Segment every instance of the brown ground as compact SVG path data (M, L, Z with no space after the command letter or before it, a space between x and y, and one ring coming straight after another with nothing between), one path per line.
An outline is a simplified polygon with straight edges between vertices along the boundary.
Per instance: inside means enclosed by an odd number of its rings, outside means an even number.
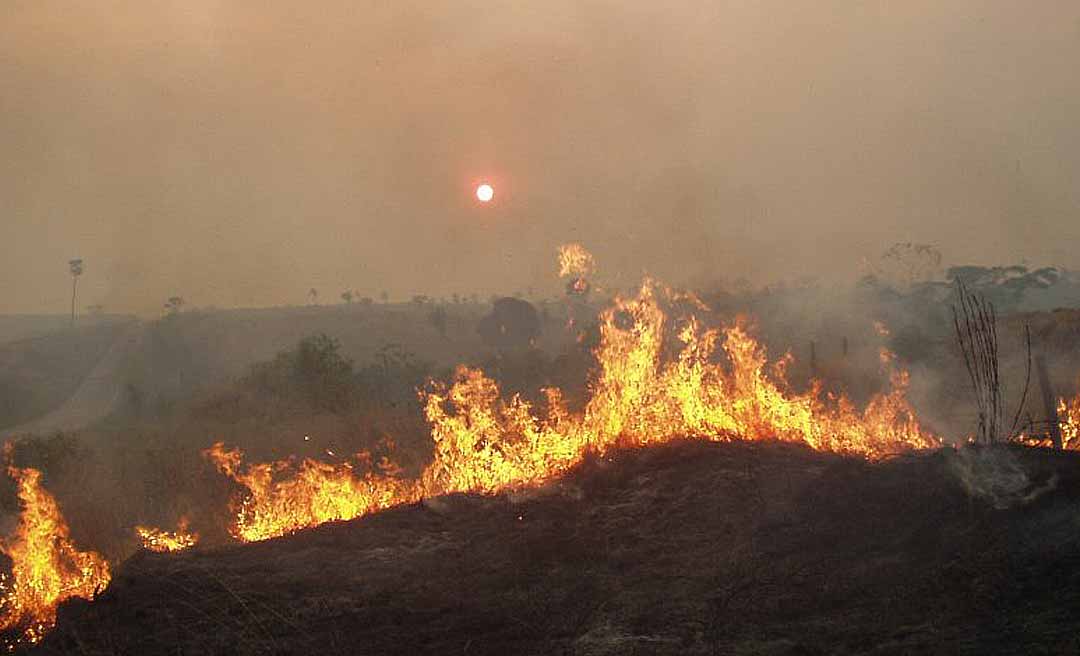
M966 494L955 471L963 459L951 450L872 464L778 444L715 444L694 442L616 453L609 459L587 463L551 489L524 498L459 496L396 509L357 521L328 525L281 540L168 555L139 554L119 567L114 583L98 600L65 606L56 632L35 652L42 654L811 654L1060 654L1080 651L1080 456L1005 448L990 459L1020 468L1026 485L1011 490L1011 509ZM1025 504L1020 497L1037 489L1048 490Z

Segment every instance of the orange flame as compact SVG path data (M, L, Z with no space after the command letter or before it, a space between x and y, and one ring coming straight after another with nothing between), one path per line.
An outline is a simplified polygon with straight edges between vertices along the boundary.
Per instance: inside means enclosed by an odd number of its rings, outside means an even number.
M67 525L54 498L40 486L41 473L37 469L8 466L8 473L17 483L18 496L24 507L14 537L4 542L0 548L12 561L12 575L0 578L0 632L18 632L20 640L31 643L39 642L46 632L55 625L57 606L63 601L72 597L91 598L110 582L110 572L107 562L97 553L79 551L72 543Z
M219 442L203 452L220 470L245 488L247 493L234 499L235 523L229 530L235 538L244 542L263 540L283 535L331 521L350 519L413 499L411 487L393 476L371 473L358 476L350 463L331 464L305 459L298 464L291 460L252 464L242 469L242 452L238 449L228 450Z
M497 383L475 368L458 367L450 384L434 383L421 395L434 446L434 459L415 483L381 473L356 474L350 465L331 465L310 460L255 464L241 470L241 453L218 444L205 452L221 471L248 489L236 503L235 538L245 541L266 539L332 520L348 519L427 496L456 492L490 493L546 482L580 462L588 451L600 453L619 445L649 445L686 437L714 440L778 440L804 443L813 448L877 458L901 451L938 446L938 439L921 429L905 395L909 375L894 368L892 355L883 350L882 365L891 378L892 390L875 398L860 412L845 396L823 395L818 382L807 393L793 393L783 376L790 355L770 365L763 348L750 336L741 320L722 330L704 330L692 316L676 336L682 347L668 363L661 358L670 327L660 304L673 296L647 280L636 298L618 301L601 315L601 340L596 353L600 369L584 411L570 414L559 389L547 389L545 406L538 410L518 396L503 400Z
M568 243L560 246L558 250L559 268L559 278L573 276L579 278L588 277L595 269L595 261L591 253L578 243Z
M169 531L152 527L136 526L135 531L140 538L143 548L158 553L178 552L195 546L199 539L199 534L188 531L188 521L186 517L180 517L176 531Z
M1069 450L1080 450L1080 393L1072 399L1059 398L1058 409L1059 423L1063 448Z

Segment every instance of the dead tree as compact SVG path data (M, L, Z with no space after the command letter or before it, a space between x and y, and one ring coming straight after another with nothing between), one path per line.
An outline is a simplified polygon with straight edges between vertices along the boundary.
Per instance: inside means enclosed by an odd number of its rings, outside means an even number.
M1027 358L1026 377L1022 395L1011 425L1006 432L1004 426L1006 405L999 373L999 359L995 307L985 297L969 290L962 279L957 278L957 302L952 307L956 336L973 388L978 414L977 442L988 444L1014 438L1020 418L1026 403L1031 375L1031 344L1029 327L1025 325L1025 339Z
M1049 434L1053 448L1058 450L1062 449L1062 438L1060 424L1055 396L1051 386L1044 356L1040 355L1036 360L1040 386L1042 393L1044 408L1046 414Z
M1004 406L999 375L996 316L993 304L980 295L969 290L961 279L957 279L957 301L952 308L956 335L973 388L978 414L978 425L976 441L987 444L996 442L1001 438L1004 421Z

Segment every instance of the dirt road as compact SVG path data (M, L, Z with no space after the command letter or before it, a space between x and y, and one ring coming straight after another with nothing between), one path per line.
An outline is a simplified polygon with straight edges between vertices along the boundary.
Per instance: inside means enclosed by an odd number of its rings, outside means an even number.
M7 435L31 433L44 434L60 431L73 431L84 427L107 416L122 398L123 388L122 366L127 356L137 348L144 334L144 325L136 321L122 330L112 345L72 396L64 403L44 416L4 431Z

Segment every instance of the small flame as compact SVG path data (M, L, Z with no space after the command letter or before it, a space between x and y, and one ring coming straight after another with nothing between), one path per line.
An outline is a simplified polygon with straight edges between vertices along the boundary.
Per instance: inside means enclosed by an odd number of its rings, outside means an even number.
M155 552L161 553L176 552L188 549L196 545L199 539L199 534L188 531L188 521L187 517L180 517L176 531L169 531L152 527L136 526L135 530L140 538L143 548Z
M584 278L592 274L595 270L595 261L591 253L578 243L569 243L560 246L558 250L559 270L559 278L571 276L578 278Z
M1057 407L1063 448L1069 450L1080 450L1080 393L1071 399L1060 398Z
M0 550L12 560L12 575L0 577L0 631L18 633L20 642L38 643L55 624L57 607L62 601L75 597L90 599L110 582L109 566L103 557L96 553L79 551L71 541L68 527L54 498L40 486L41 472L31 468L19 468L9 464L8 473L16 481L18 496L23 506L15 536L0 545ZM10 444L5 447L5 453L10 457Z
M346 520L418 498L410 486L387 474L356 475L350 462L331 464L305 459L297 463L291 460L252 464L242 467L243 453L238 449L228 449L219 442L203 452L221 471L246 489L246 493L234 498L235 521L230 531L237 540L248 542L269 539L335 520ZM394 470L388 463L383 463L387 470Z

